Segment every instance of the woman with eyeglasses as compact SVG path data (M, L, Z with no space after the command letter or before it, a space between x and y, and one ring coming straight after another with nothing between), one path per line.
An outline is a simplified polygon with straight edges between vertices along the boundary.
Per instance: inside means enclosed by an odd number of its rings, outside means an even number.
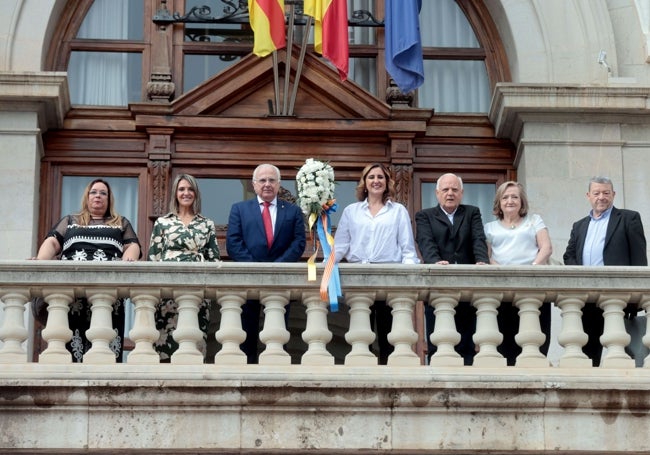
M45 260L57 259L79 261L137 261L141 255L140 243L129 220L118 214L114 207L114 198L108 182L102 179L95 179L87 185L82 196L80 213L65 215L54 225L41 245L34 259ZM85 333L90 326L91 311L89 302L83 297L71 303L68 315L72 338L66 346L71 353L74 362L82 362L84 355L92 346ZM110 343L110 347L119 362L122 357L124 334L124 307L122 298L113 303L113 326L116 332L116 338ZM43 321L44 304L34 313L39 321Z

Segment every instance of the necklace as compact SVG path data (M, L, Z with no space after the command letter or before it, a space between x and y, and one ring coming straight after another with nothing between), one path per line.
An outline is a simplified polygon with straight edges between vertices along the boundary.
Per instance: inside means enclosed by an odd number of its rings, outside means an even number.
M505 227L510 227L508 228L512 230L516 229L520 221L519 219L518 221L512 222L508 224L507 222L505 225Z

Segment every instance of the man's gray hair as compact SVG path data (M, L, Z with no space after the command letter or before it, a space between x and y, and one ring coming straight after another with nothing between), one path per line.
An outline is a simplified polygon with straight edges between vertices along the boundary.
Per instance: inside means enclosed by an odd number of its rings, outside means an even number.
M281 177L279 168L274 165L267 163L263 163L265 164L261 164L256 167L253 173L253 182L254 180L255 182L258 171L265 167L269 167L273 169L276 172L278 183L281 179Z
M602 176L595 176L590 179L588 189L589 191L591 188L592 184L596 183L597 184L607 184L611 186L613 192L614 188L613 183L610 178Z
M463 182L461 177L455 174L451 173L447 173L442 175L437 179L436 186L436 190L439 190L439 183L442 178L448 176L452 176L456 177L459 181L460 186L460 190L464 189L463 188Z

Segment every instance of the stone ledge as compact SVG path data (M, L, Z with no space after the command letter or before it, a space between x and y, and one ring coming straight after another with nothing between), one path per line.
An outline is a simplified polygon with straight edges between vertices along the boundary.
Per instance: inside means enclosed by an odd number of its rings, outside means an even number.
M71 107L67 77L67 73L61 72L0 72L0 105L2 111L19 111L36 112L38 116L38 126L42 133L51 129L62 128L65 116Z

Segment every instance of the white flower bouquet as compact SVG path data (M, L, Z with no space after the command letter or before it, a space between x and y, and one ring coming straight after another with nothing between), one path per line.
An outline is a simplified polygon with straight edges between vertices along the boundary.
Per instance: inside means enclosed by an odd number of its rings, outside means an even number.
M331 165L325 162L309 158L297 173L296 177L298 197L298 204L305 215L311 218L317 218L323 211L333 206L335 202L334 198L335 182L334 171Z
M320 242L316 242L313 255L307 260L308 270L308 281L315 281L317 277L315 261L318 253L318 244L322 245L326 265L324 269L321 282L320 293L321 300L329 303L331 312L338 311L338 298L342 296L338 267L335 262L334 247L334 239L331 233L331 227L329 219L331 212L335 212L337 208L334 196L335 184L334 169L327 163L309 158L299 170L296 176L298 198L297 202L302 211L308 218L308 222L310 233L315 224Z

